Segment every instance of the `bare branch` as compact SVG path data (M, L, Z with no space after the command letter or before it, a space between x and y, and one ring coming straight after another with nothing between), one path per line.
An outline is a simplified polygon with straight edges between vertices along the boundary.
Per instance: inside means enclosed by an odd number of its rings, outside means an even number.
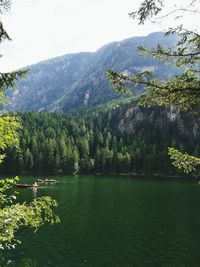
M159 20L169 16L175 13L180 11L194 13L200 14L200 11L195 10L191 10L184 8L179 8L177 9L176 9L162 16L155 18L155 20Z

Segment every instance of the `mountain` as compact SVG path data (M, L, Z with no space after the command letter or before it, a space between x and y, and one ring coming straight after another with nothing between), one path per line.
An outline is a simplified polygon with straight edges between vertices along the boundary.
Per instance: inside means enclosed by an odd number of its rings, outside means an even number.
M59 110L65 112L79 110L85 107L92 107L98 104L105 103L113 99L121 97L115 93L107 81L105 71L110 68L116 71L132 74L144 70L149 70L153 71L155 75L161 78L165 78L174 73L175 69L172 65L166 65L149 57L145 58L138 55L137 48L140 44L147 47L157 45L158 43L165 47L173 45L176 40L176 36L172 36L164 38L163 32L157 32L144 37L135 37L120 41L107 44L95 52L89 52L69 54L59 57L47 60L28 67L30 69L26 79L21 80L18 84L17 88L8 92L10 103L6 109L10 111L52 111Z

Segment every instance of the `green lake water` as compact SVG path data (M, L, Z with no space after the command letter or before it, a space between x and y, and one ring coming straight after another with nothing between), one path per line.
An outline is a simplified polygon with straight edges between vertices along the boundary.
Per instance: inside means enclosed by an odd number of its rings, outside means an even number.
M108 267L151 266L200 266L200 186L197 181L170 179L152 179L121 177L55 177L59 182L55 184L43 186L36 191L38 196L48 195L54 198L60 203L56 211L61 220L60 224L52 226L44 225L35 235L29 230L21 230L17 237L23 242L14 250L1 253L0 266L30 267L47 266L57 267L64 266L77 267L81 266ZM31 189L20 189L20 200L29 201L34 197ZM22 178L22 182L34 181L32 177Z

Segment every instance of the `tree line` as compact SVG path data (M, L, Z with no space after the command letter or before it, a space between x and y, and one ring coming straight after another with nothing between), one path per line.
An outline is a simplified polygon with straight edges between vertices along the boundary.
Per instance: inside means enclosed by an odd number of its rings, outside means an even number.
M115 102L87 111L83 114L75 116L61 113L33 112L18 114L21 120L23 126L19 133L20 139L18 149L9 147L6 152L7 156L0 170L1 173L13 174L157 174L173 175L178 172L173 168L167 155L167 147L172 146L186 151L193 154L198 155L200 151L199 142L200 137L198 129L199 123L192 116L181 114L177 111L171 114L169 109L157 107L147 109L140 107L135 103L127 101L119 104Z

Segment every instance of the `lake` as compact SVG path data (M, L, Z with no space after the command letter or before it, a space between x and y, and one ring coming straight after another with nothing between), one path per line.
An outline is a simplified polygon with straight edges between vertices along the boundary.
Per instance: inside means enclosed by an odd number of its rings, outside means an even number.
M30 267L45 267L49 266L56 267L64 266L77 267L81 266L100 267L158 266L200 266L200 186L197 181L164 178L160 179L119 177L94 177L90 176L75 177L71 176L65 177L53 177L60 182L53 185L44 185L36 191L38 196L48 195L54 198L60 203L56 211L62 222L54 226L46 225L34 234L29 230L21 230L17 237L23 242L15 250L6 252L1 257L1 266ZM27 202L34 197L31 189L21 189L19 199ZM20 182L33 181L33 177L25 177Z

